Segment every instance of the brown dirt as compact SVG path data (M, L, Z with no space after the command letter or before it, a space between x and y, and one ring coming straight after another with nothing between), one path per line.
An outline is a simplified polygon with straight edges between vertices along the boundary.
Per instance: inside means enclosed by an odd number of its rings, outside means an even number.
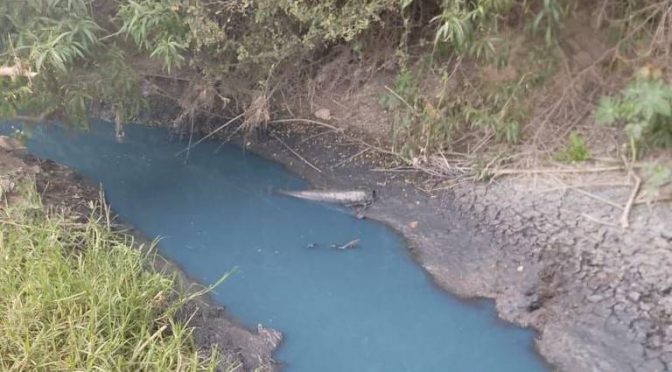
M393 78L380 76L372 80L355 91L351 91L346 87L340 87L328 94L324 94L316 95L312 102L313 114L321 109L328 109L332 117L348 129L359 130L374 136L379 136L383 138L388 138L392 135L391 130L391 125L387 114L382 108L378 101L382 93L385 92L385 86L391 86ZM354 111L352 107L358 107Z

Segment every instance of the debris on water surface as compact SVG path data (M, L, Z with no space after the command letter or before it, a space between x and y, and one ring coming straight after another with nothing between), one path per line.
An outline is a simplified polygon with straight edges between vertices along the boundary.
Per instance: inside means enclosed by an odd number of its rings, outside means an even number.
M354 239L345 244L340 246L333 244L332 247L340 250L344 250L356 248L358 247L360 240L358 239Z

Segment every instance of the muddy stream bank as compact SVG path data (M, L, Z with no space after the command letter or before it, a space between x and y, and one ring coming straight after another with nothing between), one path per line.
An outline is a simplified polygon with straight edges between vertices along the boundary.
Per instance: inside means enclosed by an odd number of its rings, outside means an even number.
M386 157L367 150L349 136L310 129L277 134L284 144L271 137L244 141L249 150L281 163L322 189L375 189L379 199L366 211L366 216L388 224L406 237L417 261L423 266L439 286L466 299L482 297L494 299L502 319L538 330L537 346L542 355L562 371L667 371L672 365L672 209L669 205L639 206L633 210L631 227L626 232L619 226L595 222L593 216L606 220L620 215L622 211L570 190L557 190L557 183L536 179L507 179L490 184L465 184L449 190L428 194L417 189L428 176L412 171L385 170L388 163ZM627 200L629 188L596 192L601 197ZM312 165L296 157L287 147L300 155Z

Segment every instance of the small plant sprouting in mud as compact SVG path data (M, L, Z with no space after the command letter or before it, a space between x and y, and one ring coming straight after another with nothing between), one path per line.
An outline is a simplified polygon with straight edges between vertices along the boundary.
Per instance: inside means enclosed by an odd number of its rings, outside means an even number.
M555 159L562 162L580 162L588 160L590 157L590 152L582 136L577 133L572 132L569 136L567 145L564 149L560 151L555 155Z
M651 202L661 193L662 188L672 183L672 163L665 164L663 163L654 163L646 166L644 170L645 180L645 185L644 189L647 201Z

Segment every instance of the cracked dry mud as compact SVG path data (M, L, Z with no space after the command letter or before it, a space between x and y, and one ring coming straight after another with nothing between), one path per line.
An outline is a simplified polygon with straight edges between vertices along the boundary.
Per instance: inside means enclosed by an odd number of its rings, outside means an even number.
M559 183L543 179L511 178L490 184L464 184L451 190L428 195L413 187L421 176L412 173L372 172L381 163L374 159L348 161L362 149L337 135L329 134L312 141L304 141L301 135L288 136L284 142L324 172L318 173L296 158L280 145L269 140L251 144L253 151L286 164L288 168L305 177L317 188L330 189L368 188L377 190L380 199L367 212L367 216L388 224L403 234L416 258L439 286L462 297L486 297L495 299L499 315L504 319L539 331L538 350L551 364L564 371L665 371L672 368L672 208L671 204L638 205L633 208L628 229L624 230L618 223L623 210L567 188L552 191ZM628 199L630 187L590 190L599 197L623 203Z

